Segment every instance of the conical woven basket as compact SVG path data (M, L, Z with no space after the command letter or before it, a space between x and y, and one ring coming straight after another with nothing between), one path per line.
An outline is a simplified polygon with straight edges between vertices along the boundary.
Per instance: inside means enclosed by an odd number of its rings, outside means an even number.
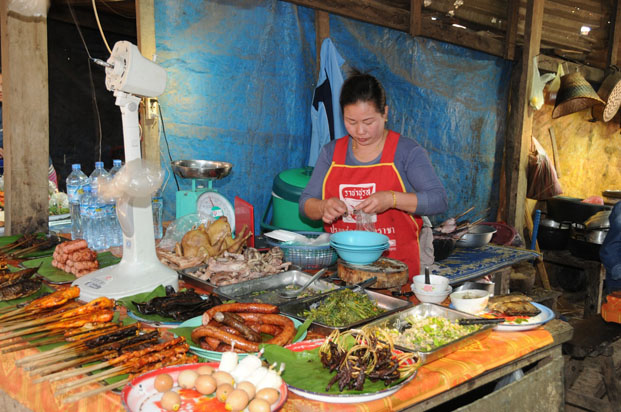
M595 105L600 105L604 107L605 103L598 95L590 84L584 78L581 73L577 72L564 75L561 78L561 85L556 100L555 107L552 114L552 118L557 118L563 116L589 108Z

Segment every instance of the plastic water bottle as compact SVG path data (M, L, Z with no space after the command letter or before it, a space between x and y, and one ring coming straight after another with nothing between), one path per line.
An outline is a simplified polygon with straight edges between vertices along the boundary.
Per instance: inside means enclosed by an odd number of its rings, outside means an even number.
M119 159L114 159L113 162L113 166L110 170L109 173L112 178L121 168L122 166L122 161Z
M83 239L83 232L80 216L80 197L82 196L84 187L89 184L89 179L81 170L81 164L72 164L72 171L66 180L67 193L70 205L71 225L71 235L72 239Z
M91 183L91 202L90 206L91 216L91 223L92 247L95 251L101 251L108 248L109 231L107 230L108 224L107 220L106 203L98 195L98 186Z
M83 192L80 198L79 204L80 220L81 222L82 238L86 240L90 248L92 244L91 224L90 213L91 193L91 189L90 185L86 185L82 188Z
M163 226L162 222L163 208L163 199L161 189L156 192L152 198L152 204L153 220L155 239L161 239L163 236Z
M116 202L112 202L108 207L108 218L110 229L109 229L111 237L110 236L109 246L121 246L123 241L123 234L122 229L120 225L116 211ZM113 166L109 172L111 179L121 169L122 165L122 161L119 159L113 159Z
M92 236L93 249L99 251L108 248L108 240L111 236L111 230L108 221L111 206L103 199L98 196L100 183L110 178L109 174L104 168L104 163L98 160L95 164L95 168L89 177L91 188L91 194L92 198L91 202Z

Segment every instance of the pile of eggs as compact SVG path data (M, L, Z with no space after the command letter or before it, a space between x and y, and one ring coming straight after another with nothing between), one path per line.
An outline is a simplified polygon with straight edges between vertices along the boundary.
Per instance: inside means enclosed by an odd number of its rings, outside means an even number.
M277 403L280 398L280 393L278 389L282 383L279 374L277 379L267 379L265 372L257 382L256 376L261 368L271 373L275 372L262 366L259 358L255 356L251 359L246 358L237 364L237 354L235 354L235 365L231 362L233 355L225 356L217 369L207 365L202 365L196 369L185 369L178 374L176 384L183 389L194 389L205 396L215 394L216 399L224 403L227 410L234 412L242 411L247 408L249 412L270 412L273 404ZM178 411L181 405L181 397L179 393L173 390L175 383L173 377L165 372L156 376L153 387L159 392L163 393L160 403L162 408L171 411ZM240 380L236 383L235 375ZM252 368L258 363L258 367Z

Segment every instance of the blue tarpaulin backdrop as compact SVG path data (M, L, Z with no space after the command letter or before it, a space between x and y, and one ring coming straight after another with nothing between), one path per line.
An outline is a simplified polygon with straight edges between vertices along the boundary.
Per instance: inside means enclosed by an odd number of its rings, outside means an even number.
M310 107L316 80L314 10L275 0L155 0L156 42L158 61L168 72L167 90L160 99L173 160L196 159L227 161L233 163L233 172L223 180L214 182L213 186L232 201L236 194L255 206L255 229L269 201L274 177L283 170L305 166L310 140ZM490 207L489 219L494 220L498 199L497 189L504 142L510 63L497 57L425 38L413 38L405 33L337 16L330 16L330 38L348 66L369 72L379 78L386 88L389 108L389 127L419 142L429 153L436 171L446 188L449 196L449 211L435 220L456 214L474 205L479 212ZM169 177L165 192L165 218L174 218L174 180ZM170 176L165 144L162 138L162 158ZM192 182L179 179L181 189L189 189Z

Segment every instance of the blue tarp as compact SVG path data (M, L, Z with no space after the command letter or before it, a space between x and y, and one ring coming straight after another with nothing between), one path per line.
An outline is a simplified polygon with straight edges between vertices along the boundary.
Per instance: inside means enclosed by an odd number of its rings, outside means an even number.
M305 166L311 137L310 109L316 77L314 10L275 0L155 0L157 61L168 71L168 88L160 99L173 159L200 159L228 161L234 165L232 174L213 185L231 201L236 194L254 205L256 229L270 197L273 179L280 171ZM337 16L330 16L330 38L348 66L369 72L379 78L386 88L389 108L389 127L417 141L428 150L433 164L448 193L450 211L434 220L460 213L473 205L479 212L490 207L489 219L494 220L498 199L498 182L505 134L510 63L500 58L464 48ZM173 217L175 188L171 177L165 192L165 218ZM179 180L184 190L190 188L190 181Z

